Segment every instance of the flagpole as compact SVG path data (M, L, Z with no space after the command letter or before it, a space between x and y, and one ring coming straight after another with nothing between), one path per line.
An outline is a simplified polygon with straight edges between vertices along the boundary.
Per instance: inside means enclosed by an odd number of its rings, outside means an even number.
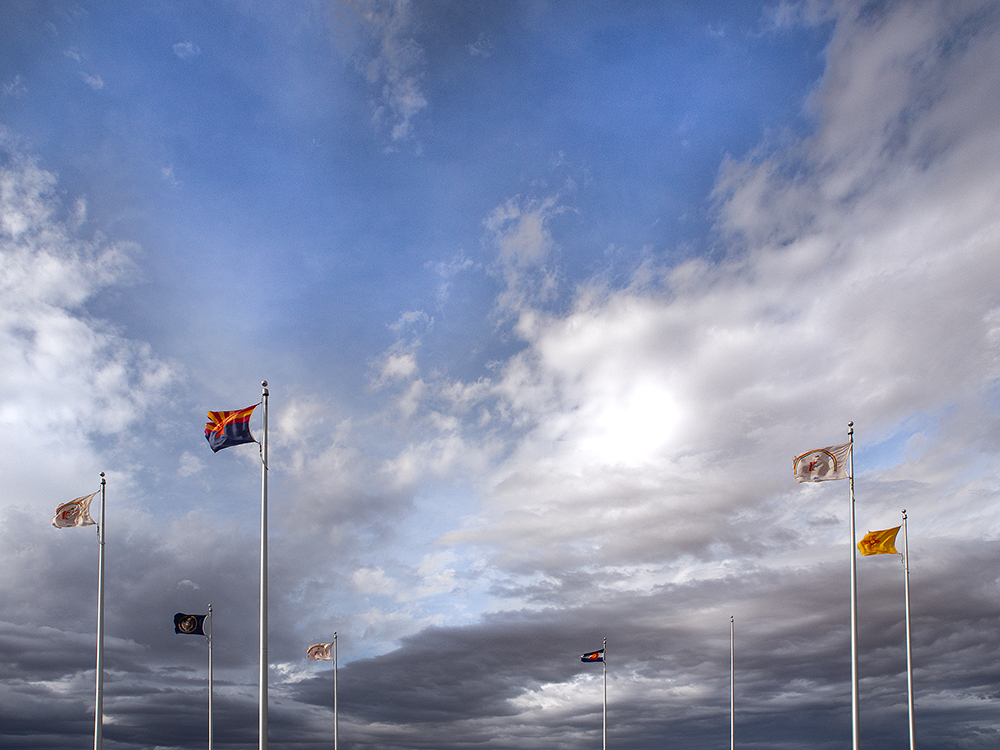
M105 554L105 514L106 484L105 473L101 471L101 522L98 529L99 535L98 607L96 667L95 735L94 744L95 750L102 750L103 736L103 694L104 620L104 580Z
M335 630L334 635L334 723L334 750L338 750L338 737L339 727L338 704L338 672L337 633Z
M333 750L337 750L337 735L340 729L340 718L337 713L337 632L335 629L333 632Z
M850 440L850 515L851 537L851 641L852 671L852 726L853 750L859 750L859 687L858 664L858 631L857 608L856 539L855 500L854 457L854 436L853 421L849 421L848 426L848 433Z
M209 630L208 635L208 685L209 689L208 706L208 750L213 750L213 641L212 637L213 625L213 609L210 603L208 609Z
M734 615L730 617L731 624L731 749L735 750L735 669L734 626Z
M607 649L606 645L607 641L606 636L603 640L603 658L602 662L603 666L604 682L603 715L603 750L607 750Z
M913 679L911 639L911 626L909 584L908 553L907 512L904 508L902 512L902 521L904 537L904 551L903 555L904 571L905 593L906 641L908 694L909 728L910 750L915 750L914 712Z
M262 438L260 445L262 466L261 515L260 566L260 600L259 633L260 652L259 665L259 750L267 750L268 736L267 714L268 710L268 641L267 618L268 611L267 588L267 490L268 468L267 462L268 400L269 392L266 380L261 382L262 388L263 421Z

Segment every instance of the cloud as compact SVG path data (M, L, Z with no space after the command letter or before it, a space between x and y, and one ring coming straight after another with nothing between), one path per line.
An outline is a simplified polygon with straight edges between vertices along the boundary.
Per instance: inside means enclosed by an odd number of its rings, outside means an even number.
M550 219L563 210L556 195L543 199L510 199L493 211L484 222L486 233L485 242L497 250L497 271L505 285L505 290L498 296L497 307L502 315L518 312L525 308L531 309L553 298L557 290L558 280L557 266L552 257L557 247L549 228Z
M359 57L359 65L370 84L380 87L380 100L376 103L373 117L376 124L388 129L392 142L404 142L412 139L415 119L429 104L421 85L424 51L415 38L417 19L409 0L356 0L349 4L359 18L368 42L368 51Z
M0 347L4 362L4 386L9 394L0 413L10 429L21 430L31 424L25 448L47 438L45 432L56 431L65 436L119 432L137 418L174 376L170 365L155 358L145 345L122 338L104 323L87 317L85 303L102 289L135 278L134 245L105 243L99 236L89 241L75 237L72 227L80 222L71 214L69 224L56 217L62 209L56 197L54 177L18 151L9 137L0 144L5 153L5 165L0 175L0 257L3 269L0 291L6 303L0 321Z
M80 75L85 84L95 91L103 89L104 83L99 75L93 75L81 72Z
M847 665L847 495L843 485L796 486L789 470L795 452L844 441L848 419L856 421L860 528L891 526L907 506L925 589L916 646L926 666L918 696L983 742L938 738L949 747L987 747L998 730L981 703L991 679L977 665L995 660L990 575L961 576L991 555L1000 527L995 495L996 406L1000 266L996 140L1000 81L996 20L982 5L926 4L865 10L841 5L824 80L812 99L818 130L804 140L723 163L716 190L718 256L658 267L648 264L623 288L582 284L566 312L551 310L562 243L550 224L559 200L506 200L484 220L484 244L493 250L502 287L497 307L514 315L524 347L480 383L425 378L427 410L449 415L452 441L485 444L477 406L496 416L484 428L502 447L478 487L476 522L442 535L441 544L480 554L495 610L475 626L423 630L390 654L352 663L348 679L365 696L348 710L362 733L366 722L392 721L416 734L450 729L471 744L497 731L530 745L598 726L586 676L574 674L573 655L611 636L615 725L638 744L665 736L704 744L727 704L728 615L735 612L744 653L741 675L747 738L771 747L824 746L850 721ZM861 572L864 707L879 737L905 731L905 691L899 570L865 559ZM400 465L426 468L444 451L440 431L400 453ZM430 690L409 691L400 675L417 672L433 682ZM788 717L793 707L812 716L808 724ZM948 580L955 584L949 598L935 593Z
M23 96L27 90L23 80L19 74L15 74L13 78L7 80L0 84L0 93L5 98L9 96L16 97Z
M380 568L360 568L353 573L351 579L353 585L358 592L364 595L395 595L399 589L399 584L391 578L386 576L384 571Z
M462 252L458 252L451 261L443 262L439 261L429 262L424 266L434 270L441 280L436 291L436 300L441 307L448 301L456 277L463 272L475 267L475 263Z
M187 451L181 455L177 471L180 476L185 477L191 476L204 470L205 464L202 459Z
M487 58L491 56L494 50L495 45L486 35L481 33L475 42L466 45L466 49L471 56L477 56Z
M200 48L194 42L188 41L175 43L172 47L174 54L179 58L183 60L189 60L201 54Z

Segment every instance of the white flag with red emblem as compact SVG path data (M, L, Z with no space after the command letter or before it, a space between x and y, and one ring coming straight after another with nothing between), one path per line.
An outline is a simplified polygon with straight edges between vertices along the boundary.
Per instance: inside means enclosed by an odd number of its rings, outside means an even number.
M324 661L332 661L333 658L331 650L334 642L310 645L307 649L307 660Z
M795 457L793 463L793 472L797 483L836 480L849 478L849 459L852 442L814 450Z
M58 528L64 528L88 526L96 523L89 514L90 501L99 493L95 492L87 496L83 496L58 506L52 521L52 525Z

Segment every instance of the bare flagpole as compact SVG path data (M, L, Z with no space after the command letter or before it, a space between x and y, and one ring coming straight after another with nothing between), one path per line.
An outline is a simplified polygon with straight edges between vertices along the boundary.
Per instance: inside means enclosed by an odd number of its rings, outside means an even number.
M850 440L850 515L851 537L851 644L852 666L852 724L853 750L859 750L859 686L858 663L858 640L856 559L857 549L855 511L854 445L854 437L853 420L848 425L848 433Z
M267 618L268 610L267 587L267 496L268 462L267 445L268 421L268 390L266 380L261 382L262 388L263 421L262 438L260 445L262 468L261 514L260 571L260 608L259 631L260 654L259 665L259 750L267 750L268 736L268 637Z
M338 682L337 684L338 668L337 641L337 633L335 630L333 643L334 649L334 750L338 750L339 717L338 712Z
M103 685L104 681L103 668L104 646L104 579L105 557L105 514L106 484L105 473L101 471L101 522L98 528L99 544L98 604L97 640L96 661L96 692L94 750L102 750L103 736Z
M731 624L731 749L735 750L735 669L734 626L734 615L730 617Z
M603 666L604 682L603 715L603 750L607 750L607 649L606 645L607 641L606 636L603 640L603 658L602 662Z
M911 626L909 584L908 553L907 512L904 508L902 512L902 521L904 537L904 551L903 555L905 591L906 644L909 722L909 730L910 750L915 750L914 711L913 678L911 640Z
M213 750L213 641L212 637L213 623L213 609L211 604L208 605L208 619L209 623L208 640L208 685L209 689L208 706L208 750Z

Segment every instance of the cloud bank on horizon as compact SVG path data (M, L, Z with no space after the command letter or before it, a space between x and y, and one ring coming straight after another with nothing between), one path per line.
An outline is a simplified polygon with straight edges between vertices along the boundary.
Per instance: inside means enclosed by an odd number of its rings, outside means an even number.
M1000 350L1000 7L988 1L908 3L785 3L755 7L639 4L619 13L589 5L350 2L200 9L171 4L114 15L92 3L7 8L0 76L0 250L3 476L0 738L23 748L76 747L92 729L96 553L92 529L53 530L47 522L56 504L96 489L98 471L109 472L106 739L116 747L195 747L204 742L205 643L172 634L173 613L216 611L216 741L247 748L256 744L257 451L244 445L213 456L201 438L204 410L249 406L261 376L271 381L271 743L320 748L331 742L331 672L304 661L305 646L340 634L341 737L367 748L583 747L600 739L600 673L577 660L608 637L609 733L617 746L711 748L728 741L729 615L736 616L738 739L746 747L842 747L850 733L847 483L795 484L791 456L846 440L847 421L855 422L858 532L892 526L909 510L918 744L949 749L994 748L997 738L998 366ZM907 729L901 569L893 556L859 559L862 741L903 746Z

